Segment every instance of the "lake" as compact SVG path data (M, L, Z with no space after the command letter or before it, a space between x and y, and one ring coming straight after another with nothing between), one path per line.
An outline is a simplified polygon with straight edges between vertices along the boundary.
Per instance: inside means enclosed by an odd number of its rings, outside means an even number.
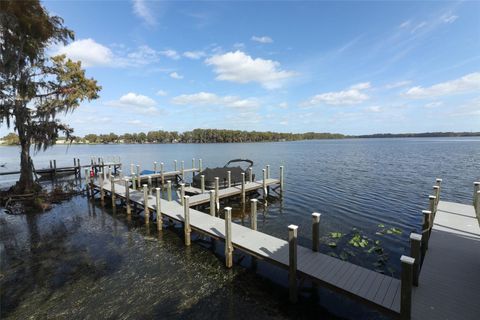
M180 227L169 227L159 236L153 228L147 231L141 219L128 220L122 212L114 212L97 204L89 205L85 197L77 196L70 201L55 205L51 211L33 216L16 216L0 212L0 239L5 248L2 259L4 274L1 304L2 316L14 318L39 317L71 318L179 318L246 318L305 318L322 315L326 318L345 317L359 319L382 318L379 314L333 293L304 283L300 303L296 306L288 306L287 272L259 261L255 269L250 268L249 258L237 253L233 270L225 270L221 254L213 255L209 240L197 237L191 248L185 248ZM57 166L73 165L73 157L80 158L83 165L89 163L91 156L109 158L120 155L124 170L129 173L130 163L139 164L144 169L153 169L153 161L164 162L166 170L172 169L174 160L184 160L186 169L191 167L191 158L202 159L204 167L223 166L229 159L246 158L255 161L254 172L259 178L265 165L270 164L272 177L278 177L280 164L285 166L285 190L283 198L269 202L268 206L259 208L258 230L286 240L289 224L299 225L299 245L311 246L311 212L321 212L321 244L320 251L399 278L399 257L409 251L409 233L420 231L422 220L421 210L428 208L428 196L437 177L443 179L441 199L471 204L473 182L480 179L480 138L412 138L408 139L357 139L262 143L216 144L86 145L56 146L33 157L36 168L48 167L50 159L57 159ZM0 163L8 163L1 171L18 170L19 152L17 147L0 147ZM349 241L358 234L369 242L365 247L355 247ZM15 177L0 176L0 185L4 187L13 182ZM242 212L236 209L233 222L242 223Z

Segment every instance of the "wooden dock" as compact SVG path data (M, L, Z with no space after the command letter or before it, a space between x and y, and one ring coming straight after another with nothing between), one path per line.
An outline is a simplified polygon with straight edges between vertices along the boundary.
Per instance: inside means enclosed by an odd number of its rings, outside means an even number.
M480 319L480 226L473 206L469 205L440 201L437 208L426 256L422 266L419 281L419 286L413 289L413 295L412 318L420 320L427 319L450 319L475 320Z
M295 277L305 277L323 286L344 294L363 303L371 306L389 315L396 316L400 315L401 284L400 280L387 276L353 264L312 250L301 246L296 246L296 260ZM233 248L239 250L283 268L291 271L291 241L286 241L240 225L231 223L231 244ZM225 241L226 237L226 220L192 209L188 209L189 221L188 226L192 230L212 238ZM159 203L162 217L174 220L185 224L185 208L177 202L160 199ZM147 206L149 213L157 210L157 199L155 195L128 188L128 201L145 208L145 195L147 195ZM120 198L127 201L127 190L124 183L120 184L115 183L114 189L115 197ZM111 181L105 181L102 186L99 182L92 183L95 189L111 194L112 185ZM254 181L255 185L258 189L258 183ZM191 199L195 197L185 197ZM193 204L189 202L189 206Z

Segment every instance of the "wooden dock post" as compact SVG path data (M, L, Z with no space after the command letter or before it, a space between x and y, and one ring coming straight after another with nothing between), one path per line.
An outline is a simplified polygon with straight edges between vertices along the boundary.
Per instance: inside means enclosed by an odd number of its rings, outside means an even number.
M172 201L172 184L170 180L167 180L167 199L168 201Z
M420 271L420 265L421 247L422 235L414 233L410 233L410 256L414 258L413 271L413 282L412 282L414 286L418 286L419 277Z
M151 194L152 188L152 178L149 174L147 182L148 184L148 190L149 194Z
M102 174L99 175L100 191L100 197L101 203L103 206L104 202L104 198L105 194L104 187L104 178Z
M157 229L159 232L162 228L162 224L163 218L162 220L161 205L161 190L158 186L155 190L156 190L156 215L157 225Z
M199 169L198 167L200 173L201 172L203 171L203 166L202 159L199 159Z
M249 167L248 170L249 175L248 178L249 182L253 182L253 171L252 167Z
M182 159L181 164L181 177L183 181L184 179L184 172L185 168L184 166L184 162Z
M125 191L126 205L127 215L131 215L131 209L130 198L130 194L129 179L127 178L124 179L125 183Z
M480 182L474 182L474 186L473 199L473 205L477 210L477 205L478 191L480 191Z
M161 181L162 188L164 185L164 164L162 161L160 164Z
M136 177L135 173L132 173L132 189L134 190L138 189L136 187Z
M137 188L140 189L141 189L141 185L142 185L141 183L142 181L140 173L140 165L136 165L136 169L137 183Z
M190 247L191 243L191 238L190 233L191 235L190 218L189 198L189 196L184 196L182 200L184 204L184 229L185 245Z
M112 208L116 208L116 200L115 187L115 183L113 175L110 179L111 183L111 196L112 204Z
M242 204L245 204L246 202L246 195L245 178L245 174L243 171L241 174L242 178L241 195Z
M435 197L435 206L438 206L438 204L440 196L440 186L436 185L434 185L433 188L433 194Z
M134 175L135 171L135 167L133 163L131 163L130 166L130 175Z
M195 169L194 171L195 167L195 158L192 158L192 180L195 175Z
M231 186L231 171L229 171L231 170L227 171L227 187L230 188Z
M251 208L250 219L250 223L251 229L256 231L257 229L257 206L258 200L256 199L251 199Z
M436 178L436 182L435 185L439 187L438 190L438 195L436 199L436 203L438 206L438 203L440 199L439 194L440 196L441 189L441 185L443 180L440 178Z
M149 219L150 215L148 203L148 186L147 184L143 184L143 188L144 204L145 222L148 223L149 223Z
M177 160L174 160L174 171L177 171Z
M292 224L288 226L289 234L288 233L289 251L289 298L291 303L296 303L298 298L297 295L297 282L296 278L297 266L297 238L298 226Z
M232 208L230 207L226 207L225 210L225 251L226 267L230 269L233 265L233 247L232 243L231 214Z
M210 190L210 214L211 216L215 216L215 192L214 190Z
M284 187L284 166L280 166L280 192L283 193Z
M88 179L89 175L88 172L88 168L85 168L85 187L87 198L91 197L90 196L89 187L89 183ZM93 195L93 190L92 193Z
M201 175L201 193L205 193L205 176L203 175Z
M215 197L216 211L218 212L220 208L219 199L219 178L217 177L215 177Z
M266 178L269 179L270 179L270 165L266 165Z
M436 208L437 204L436 201L436 197L432 195L430 195L429 198L429 210L430 210L432 214L431 219L432 217L431 226L433 226L433 220L435 216L436 212Z
M407 320L411 318L412 296L413 269L413 266L415 262L414 258L403 255L400 257L401 263L401 286L400 309L400 318L403 320Z
M49 162L49 165L50 169L53 169L53 163L51 159Z
M56 160L53 160L54 170L54 174L56 177L57 171L57 167Z
M267 189L266 178L267 180L266 170L264 169L262 169L263 177L263 187L264 197L268 195L267 193Z
M319 237L320 233L319 229L320 223L320 218L321 214L319 213L314 212L313 214L312 212L312 250L316 252L320 251L319 250Z
M430 235L432 214L430 210L422 210L422 212L424 219L423 223L422 240L422 254L424 257L424 253L428 250L428 243Z
M77 162L78 166L78 178L81 179L81 167L80 160L79 158Z
M157 171L157 161L154 161L154 172L156 175Z
M180 201L181 205L184 205L184 200L183 202L185 195L185 185L184 183L180 183Z

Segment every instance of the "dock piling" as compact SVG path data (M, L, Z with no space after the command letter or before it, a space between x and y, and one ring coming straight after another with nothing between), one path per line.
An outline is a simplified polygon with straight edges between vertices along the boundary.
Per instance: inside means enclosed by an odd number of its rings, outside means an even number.
M473 199L473 207L474 205L475 209L477 209L477 205L478 191L480 191L480 182L474 182L474 186Z
M102 172L101 171L99 176L100 190L100 195L101 203L103 206L104 202L104 198L105 194L104 189L104 178L102 174Z
M280 166L280 192L283 193L284 187L284 166Z
M167 199L168 201L172 201L172 184L170 180L167 180Z
M161 211L161 190L158 186L155 190L156 190L156 215L157 225L157 229L159 232L162 228L162 220L163 222Z
M245 177L245 173L243 172L241 173L242 179L241 193L242 197L242 204L245 204L246 200L246 194Z
M291 303L296 303L298 298L297 295L297 282L296 278L297 266L297 238L298 226L292 224L288 226L289 234L288 233L289 251L289 298Z
M270 165L266 165L266 178L269 179L270 179Z
M136 190L136 177L135 173L132 173L132 189L135 190Z
M154 172L156 175L157 171L157 163L158 162L154 161Z
M133 163L131 163L130 166L130 175L134 175L135 171L135 168Z
M177 160L174 160L174 171L177 171Z
M88 183L89 184L88 179L89 175L88 172L88 168L86 168L85 171L85 187L87 198L91 197L90 196L89 189ZM92 193L93 195L93 191L92 189Z
M231 218L231 214L232 208L230 207L226 207L225 210L225 251L226 267L230 269L233 265L233 252L232 239Z
M231 186L231 171L229 171L231 170L227 171L227 187L230 188Z
M201 193L205 193L205 176L203 175L201 175Z
M148 184L148 190L149 194L151 194L152 188L152 178L149 174L147 182Z
M181 205L184 205L184 200L183 202L185 195L185 185L186 184L182 183L180 185L180 199Z
M429 210L422 210L423 218L424 216L422 238L423 239L422 244L423 251L427 251L428 249L428 242L432 225L431 224L432 216L432 212Z
M55 177L57 172L57 167L56 160L53 160L54 172Z
M189 196L184 196L182 200L184 204L184 227L185 245L190 247L191 243L191 238L190 233L191 235L190 218L189 198Z
M115 187L115 183L113 175L110 179L111 183L111 194L112 208L116 208L116 200Z
M220 208L219 197L219 178L217 177L215 177L215 197L216 211L218 212Z
M141 187L141 182L142 178L141 180L140 169L140 165L136 165L136 170L137 182L137 186L139 190Z
M410 233L410 256L414 258L413 271L413 280L412 282L414 286L418 286L419 277L420 269L421 244L422 239L422 235L414 233Z
M215 216L215 192L214 190L210 190L210 214L211 216Z
M200 173L201 171L202 173L203 169L202 167L203 167L202 159L199 159L199 168L198 168Z
M185 168L184 166L184 162L182 159L181 164L181 177L183 181L184 179L184 172Z
M407 320L411 318L412 294L413 270L413 266L415 262L414 258L403 255L400 257L401 263L401 286L400 309L400 318L403 320Z
M267 178L266 169L262 169L263 177L263 187L264 197L268 196L267 195L267 187L266 180Z
M125 191L126 205L127 215L131 215L131 209L130 198L130 194L129 179L127 178L124 179L125 185Z
M253 182L253 171L252 167L249 167L248 170L249 175L248 178L249 182Z
M148 186L147 184L143 184L143 188L144 204L145 222L148 223L149 221L149 213L148 196Z
M435 216L436 212L437 203L436 201L436 197L432 195L430 195L429 198L429 210L431 211L432 215L431 217L432 221L430 221L430 225L433 226L433 220Z
M251 199L251 208L250 219L250 223L251 229L256 231L257 229L257 206L258 200L256 199Z
M161 181L162 188L164 185L164 164L162 161L160 164Z
M320 222L320 218L321 214L319 213L314 212L313 214L312 212L312 250L316 252L320 251L319 250L319 236L320 232L319 230Z
M194 171L195 167L195 158L192 158L192 180L195 175L195 169Z

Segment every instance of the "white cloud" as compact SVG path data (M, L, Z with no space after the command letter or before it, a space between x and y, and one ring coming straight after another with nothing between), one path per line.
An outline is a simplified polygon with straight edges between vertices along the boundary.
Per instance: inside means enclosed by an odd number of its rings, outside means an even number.
M388 89L392 89L406 86L410 84L412 82L408 80L402 80L404 81L399 81L385 85L385 88Z
M156 95L161 96L167 96L168 94L168 92L164 90L158 90L156 93Z
M214 66L214 71L217 75L216 79L219 80L229 81L239 83L257 82L267 89L273 89L281 87L283 81L294 76L295 72L281 70L279 69L280 65L278 62L259 58L254 59L250 56L241 51L236 51L213 56L205 60L205 64Z
M156 107L157 103L152 99L147 96L134 93L130 92L122 96L117 100L110 101L106 102L106 105L114 107L121 107L128 108L132 111L138 113L150 114L158 112L158 110Z
M373 113L379 113L383 111L383 108L380 106L370 106L366 108L365 107L365 111Z
M474 72L457 79L433 85L429 87L416 86L409 89L404 95L404 96L415 99L428 98L442 96L459 94L463 93L474 92L480 90L480 72Z
M152 10L149 9L145 1L143 0L132 0L133 4L133 10L135 14L136 15L140 18L148 25L152 26L156 24L157 23L155 18L152 14Z
M169 58L176 60L180 59L180 56L175 50L169 49L163 51L159 51L159 55L160 54Z
M407 20L403 22L398 26L401 28L405 28L410 26L411 25L411 21L409 20Z
M440 17L440 18L443 23L445 23L449 24L455 22L458 18L458 16L457 15L449 14L445 14Z
M69 58L75 61L81 61L85 67L98 66L103 66L110 65L114 59L114 55L110 49L96 42L92 38L84 39L75 41L65 46L58 47L54 55L65 54Z
M269 43L273 43L273 39L267 36L260 36L262 37L256 36L252 36L251 39L253 41L265 44Z
M186 94L175 97L170 101L174 104L181 105L208 105L223 106L237 108L254 108L259 106L259 102L255 99L251 98L246 99L242 99L236 96L219 96L213 93L205 92L201 92L193 94Z
M421 22L414 27L411 31L411 33L414 33L423 28L427 25L427 22L425 21L423 21Z
M159 60L158 56L158 52L146 45L142 45L135 50L127 54L126 58L117 58L117 62L119 66L133 66L146 65L155 62Z
M197 60L205 56L206 55L205 52L201 51L187 51L183 53L183 56L190 59Z
M329 92L316 95L301 104L303 106L313 106L321 104L334 105L352 105L359 104L369 99L369 96L363 91L370 88L370 82L365 82L363 83L355 84L345 90L334 92Z
M439 101L434 101L429 103L428 103L423 107L428 108L435 108L439 107L443 105L443 102Z
M287 109L288 107L288 103L286 102L282 102L278 104L278 107L282 109Z
M130 120L126 121L127 124L131 124L135 125L142 124L142 121L137 119L133 120Z
M176 72L171 72L169 75L171 78L179 80L184 78L183 75L181 75Z

